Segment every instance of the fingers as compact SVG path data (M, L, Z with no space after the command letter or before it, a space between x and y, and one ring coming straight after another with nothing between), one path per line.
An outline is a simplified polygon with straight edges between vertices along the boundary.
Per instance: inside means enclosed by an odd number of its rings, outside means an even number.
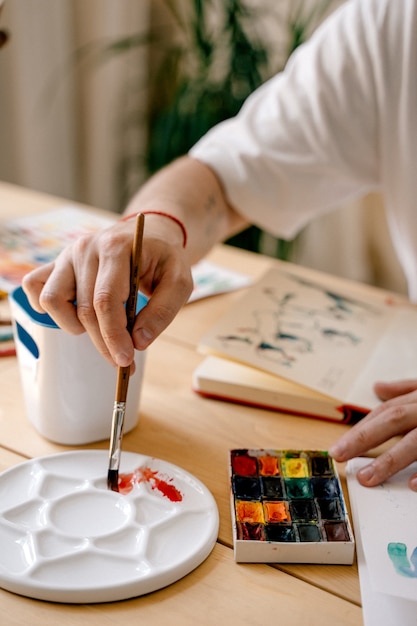
M403 435L402 439L392 445L388 451L384 452L358 472L358 480L365 486L374 486L382 483L395 473L404 468L417 459L417 395L415 391L409 394L397 397L379 406L340 438L334 445L329 448L329 452L336 460L341 462L346 461L354 457L364 455L372 449L396 436ZM417 491L417 475L410 483Z
M132 240L131 235L127 229L114 232L109 229L98 234L80 237L73 245L65 249L51 266L39 269L27 276L24 282L24 286L32 306L38 311L47 312L62 329L73 334L77 334L87 331L99 352L112 364L126 366L132 363L134 355L133 342L126 328L126 316L124 307L129 291L130 263Z
M176 264L172 263L164 266L161 276L146 307L139 313L134 326L132 334L132 338L136 349L142 350L148 347L152 341L162 333L174 318L180 309L187 301L191 293L193 286L191 272L189 266L181 264Z
M409 380L404 380L392 382L377 382L374 386L375 392L380 399L384 401L401 395L407 394L413 391L417 390L417 379L411 379Z
M41 292L46 282L54 268L54 263L49 263L41 267L32 271L24 276L22 282L22 287L27 297L32 308L39 313L45 313L45 310L41 306L39 300Z
M391 447L389 451L384 452L370 463L359 470L357 477L359 482L365 486L371 487L379 485L401 470L405 468L417 459L416 449L417 443L417 430L415 429L406 435L397 443ZM412 489L417 490L417 474L409 479L409 485Z
M125 305L129 292L132 234L128 228L108 229L93 237L79 238L71 249L71 263L74 269L74 280L76 287L76 312L78 321L88 333L99 352L108 360L118 366L127 366L133 364L134 350L132 339L126 328L127 323ZM65 316L62 300L54 313L57 323L64 329L71 331ZM54 275L55 292L59 289L65 269L60 272L60 266L57 262ZM66 258L61 260L65 264Z
M79 334L85 331L78 319L76 308L74 304L75 300L74 275L71 266L66 264L61 264L58 260L54 263L50 263L31 272L24 277L22 282L22 286L32 308L39 313L48 313L60 327L64 328L73 334ZM57 283L60 289L55 288Z
M397 435L403 434L412 428L417 426L417 405L404 405L383 406L372 412L339 439L329 450L332 456L338 461L342 462L354 457L362 455L377 446Z
M132 241L121 233L120 234L109 232L108 236L101 239L93 295L89 289L85 292L81 289L82 304L79 316L96 345L100 350L103 343L113 361L119 366L125 367L132 364L134 356L134 348L132 338L126 328L127 322L125 306L130 290L131 253ZM89 276L88 281L92 281Z
M132 365L135 348L143 351L166 328L189 297L193 287L190 267L181 246L173 245L158 237L145 238L143 244L140 288L146 295L151 296L148 304L138 316L131 336L127 331L125 305L129 292L131 253L133 236L131 225L125 223L108 229L97 234L81 237L61 254L54 263L33 272L26 278L24 288L34 309L41 312L47 312L62 329L74 334L87 331L99 352L110 362L119 366Z
M412 490L417 492L417 473L414 473L414 474L410 476L409 482L409 486Z

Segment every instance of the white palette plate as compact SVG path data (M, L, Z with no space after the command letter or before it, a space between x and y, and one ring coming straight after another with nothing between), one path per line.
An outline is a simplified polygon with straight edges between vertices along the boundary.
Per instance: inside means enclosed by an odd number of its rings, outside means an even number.
M20 464L0 474L0 587L19 594L42 600L71 603L109 602L134 597L157 590L176 581L197 567L210 553L216 541L219 523L218 510L213 497L206 487L193 476L180 468L158 459L128 452L122 452L120 475L135 472L134 486L129 493L117 493L107 489L108 451L84 450L46 456Z

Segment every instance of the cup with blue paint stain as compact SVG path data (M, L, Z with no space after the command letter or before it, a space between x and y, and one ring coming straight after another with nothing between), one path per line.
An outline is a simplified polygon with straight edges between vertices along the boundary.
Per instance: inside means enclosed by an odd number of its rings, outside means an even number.
M30 305L22 288L18 287L9 296L17 355L27 416L37 431L47 439L65 445L82 445L110 438L112 413L117 372L98 352L87 333L72 336L58 327L49 315L36 312ZM145 362L145 352L136 351L135 358L136 369L130 380L123 432L129 432L137 425L139 417L139 406ZM138 311L147 304L147 298L138 293Z

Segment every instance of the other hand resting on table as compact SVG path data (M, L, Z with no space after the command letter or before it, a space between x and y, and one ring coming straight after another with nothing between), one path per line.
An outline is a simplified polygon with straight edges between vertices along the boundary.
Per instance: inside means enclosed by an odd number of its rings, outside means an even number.
M400 440L393 443L390 449L382 453L359 471L357 477L360 483L370 487L378 485L400 470L417 460L417 379L386 383L375 383L375 390L378 396L383 402L346 433L329 449L329 453L338 461L343 462L357 456L363 455L373 448L396 436L403 436ZM410 477L409 485L412 490L417 491L417 472Z

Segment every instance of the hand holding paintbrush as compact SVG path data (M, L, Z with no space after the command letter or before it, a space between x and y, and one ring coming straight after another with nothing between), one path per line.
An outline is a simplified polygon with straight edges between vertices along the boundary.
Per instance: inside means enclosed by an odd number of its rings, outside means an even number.
M112 426L109 455L109 464L107 482L108 488L114 491L118 491L119 466L120 464L121 446L128 388L130 375L130 366L118 367L116 389L112 421ZM126 305L127 327L128 332L132 333L136 315L137 296L139 288L140 269L144 223L144 214L138 214L136 218L136 226L132 254L130 281L130 291Z

